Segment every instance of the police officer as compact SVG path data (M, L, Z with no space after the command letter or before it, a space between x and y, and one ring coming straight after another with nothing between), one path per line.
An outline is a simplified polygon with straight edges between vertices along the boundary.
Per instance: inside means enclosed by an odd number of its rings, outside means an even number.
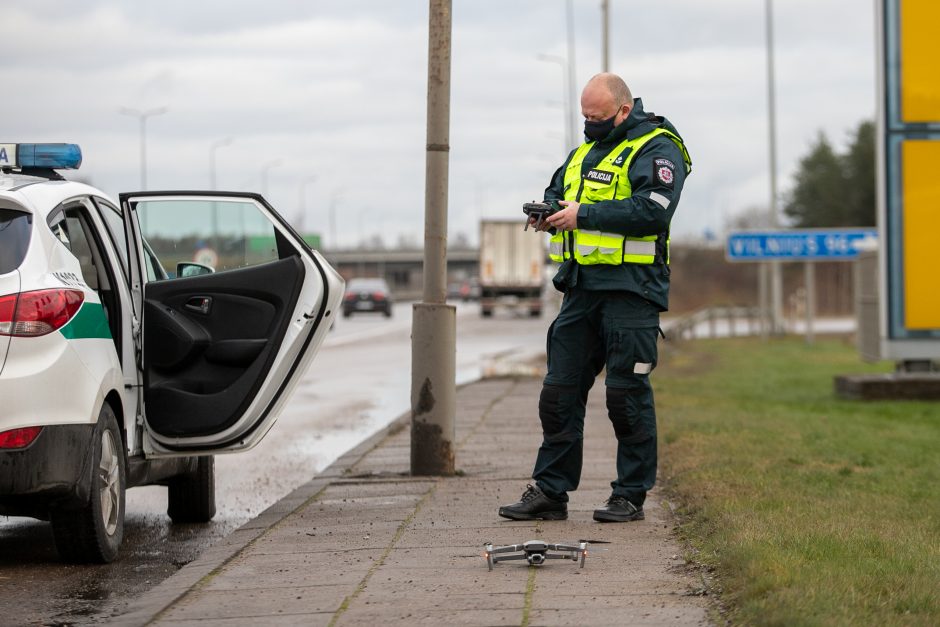
M669 266L669 229L691 161L677 130L667 119L645 112L641 99L634 99L624 81L617 75L604 73L593 76L582 92L581 103L586 140L555 173L545 193L545 201L555 201L562 208L541 227L554 233L550 241L550 257L562 264L552 282L565 295L559 314L548 330L548 367L538 405L543 437L532 476L533 480L518 502L498 508L500 516L517 520L566 520L568 493L578 488L582 466L583 430L587 395L601 369L606 365L606 404L617 440L616 477L607 504L594 511L594 519L603 522L642 520L645 496L654 484L657 465L656 419L649 374L656 367L660 312L668 308Z

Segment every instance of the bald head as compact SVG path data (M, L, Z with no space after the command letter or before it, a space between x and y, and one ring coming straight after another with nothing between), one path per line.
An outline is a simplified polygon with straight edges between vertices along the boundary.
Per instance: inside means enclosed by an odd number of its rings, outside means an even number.
M589 80L582 93L581 100L582 114L588 121L602 121L616 115L615 125L619 124L628 117L633 107L633 98L629 88L622 78L612 73L601 73L595 75Z
M605 88L614 100L616 105L629 104L632 106L633 102L632 94L628 86L620 76L612 73L599 73L590 79L588 85L595 83Z

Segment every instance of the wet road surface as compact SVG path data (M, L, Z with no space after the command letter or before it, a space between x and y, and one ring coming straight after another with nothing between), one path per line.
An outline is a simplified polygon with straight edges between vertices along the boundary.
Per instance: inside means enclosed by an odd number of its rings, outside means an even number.
M216 496L218 512L211 524L172 525L166 515L166 489L159 486L128 490L124 541L119 559L110 565L70 565L59 563L49 524L30 519L0 517L0 625L64 625L106 623L108 616L120 614L130 599L164 580L222 537L230 533L333 462L336 458L410 408L410 354L411 304L397 304L391 319L370 315L341 318L268 436L253 450L241 454L216 456ZM550 316L534 319L498 311L495 317L481 320L476 304L458 305L457 383L475 379L490 356L514 350L530 352L542 348Z

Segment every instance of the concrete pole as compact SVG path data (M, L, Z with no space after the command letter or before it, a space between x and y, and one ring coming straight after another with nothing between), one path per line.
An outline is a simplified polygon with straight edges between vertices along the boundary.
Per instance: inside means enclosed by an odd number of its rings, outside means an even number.
M454 451L456 400L456 307L446 304L447 259L446 255L449 149L449 132L452 0L430 0L428 75L425 221L423 302L413 305L411 402L412 410L411 441L411 471L413 475L453 475L455 471Z
M773 11L772 0L765 0L766 43L767 57L768 122L769 144L770 204L771 216L774 228L779 228L781 224L778 208L777 173L775 92L774 52L773 29ZM783 295L782 262L771 260L772 334L783 334Z
M609 19L610 7L609 0L602 0L601 4L602 20L602 72L609 72Z

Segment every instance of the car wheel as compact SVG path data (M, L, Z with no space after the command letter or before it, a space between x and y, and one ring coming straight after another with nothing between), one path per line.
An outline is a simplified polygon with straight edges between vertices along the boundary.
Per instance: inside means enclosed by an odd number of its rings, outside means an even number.
M492 315L492 310L488 308L483 308L482 307L481 312L482 317L491 317Z
M344 318L348 318L350 317L352 312L350 311L344 310L343 312L343 316Z
M384 311L384 315L386 318L390 318L392 316L392 312L391 308L389 308Z
M113 411L106 403L102 408L97 425L94 431L92 456L89 470L92 474L89 501L76 509L61 509L50 512L55 543L61 557L66 561L83 563L88 562L108 563L116 559L123 538L125 506L126 473L123 440Z
M193 472L173 478L168 485L168 506L167 513L174 523L201 523L208 522L214 517L216 510L214 483L214 456L204 456L197 458L197 467Z

